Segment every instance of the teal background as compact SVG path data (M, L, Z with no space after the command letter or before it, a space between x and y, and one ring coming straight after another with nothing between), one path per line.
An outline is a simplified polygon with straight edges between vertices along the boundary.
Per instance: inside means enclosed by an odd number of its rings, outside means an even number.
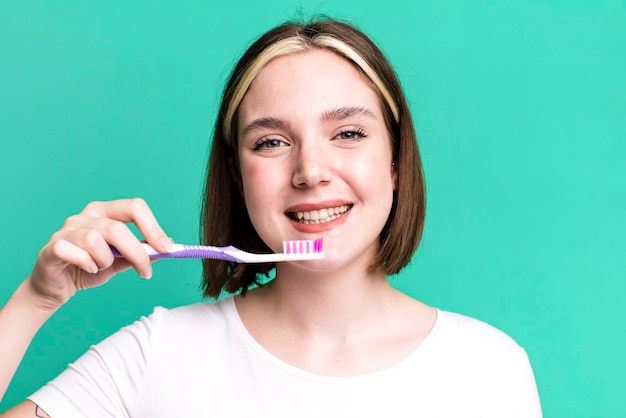
M423 242L410 267L392 281L401 289L433 305L479 318L509 333L530 353L546 417L626 417L626 316L623 303L626 290L626 187L626 6L624 1L374 1L359 0L298 2L277 0L228 2L192 1L4 1L0 5L0 264L0 305L29 272L39 249L68 216L79 211L88 201L140 196L148 201L164 228L179 242L195 242L204 168L219 94L233 62L257 35L287 18L324 13L353 21L379 43L397 69L416 121L428 187L428 214ZM0 408L5 410L45 383L94 343L158 305L170 307L199 300L200 264L195 261L165 261L157 263L152 281L143 281L133 272L122 274L105 287L80 293L45 325L31 346Z

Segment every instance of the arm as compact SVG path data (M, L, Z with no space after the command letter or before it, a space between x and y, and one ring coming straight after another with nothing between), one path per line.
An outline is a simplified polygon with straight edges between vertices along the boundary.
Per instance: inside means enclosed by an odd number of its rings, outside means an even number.
M31 341L39 329L52 314L78 291L103 284L116 274L133 266L142 277L148 278L152 275L151 261L139 241L124 223L134 222L148 242L161 251L166 252L171 242L162 230L145 202L139 198L108 202L95 202L88 205L80 214L70 217L61 228L40 251L33 271L18 288L0 312L0 401L4 394ZM111 252L109 244L114 245L125 257L116 259ZM26 402L8 413L22 411ZM35 416L32 409L27 416Z
M3 414L0 414L0 417L5 418L51 418L44 410L37 405L32 402L28 400Z
M30 287L29 278L21 284L0 312L0 356L0 399L2 398L30 343L39 329L56 309L42 309L33 302L34 296Z

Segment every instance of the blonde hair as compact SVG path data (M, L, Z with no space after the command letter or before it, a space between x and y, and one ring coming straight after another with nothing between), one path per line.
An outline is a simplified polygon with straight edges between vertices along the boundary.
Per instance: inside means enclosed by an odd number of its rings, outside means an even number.
M320 34L307 38L297 34L269 45L247 68L236 85L226 111L223 128L226 139L231 135L234 116L250 85L262 69L272 60L278 57L294 53L303 52L315 48L330 50L350 60L373 84L382 97L384 102L390 109L396 122L398 121L398 108L389 91L373 69L356 51L343 41L333 36L325 34Z

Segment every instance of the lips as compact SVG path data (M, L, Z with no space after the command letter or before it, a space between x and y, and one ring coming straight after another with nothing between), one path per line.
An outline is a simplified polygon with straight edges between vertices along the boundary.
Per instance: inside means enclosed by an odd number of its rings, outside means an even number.
M352 205L346 204L324 208L313 210L300 210L287 212L287 216L301 224L323 224L334 220L340 217L351 209Z

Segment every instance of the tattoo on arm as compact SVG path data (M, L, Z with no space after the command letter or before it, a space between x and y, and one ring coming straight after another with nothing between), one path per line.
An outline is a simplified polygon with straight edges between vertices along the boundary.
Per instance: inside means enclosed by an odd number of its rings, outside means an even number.
M35 417L42 418L51 418L46 412L37 405L35 409Z

